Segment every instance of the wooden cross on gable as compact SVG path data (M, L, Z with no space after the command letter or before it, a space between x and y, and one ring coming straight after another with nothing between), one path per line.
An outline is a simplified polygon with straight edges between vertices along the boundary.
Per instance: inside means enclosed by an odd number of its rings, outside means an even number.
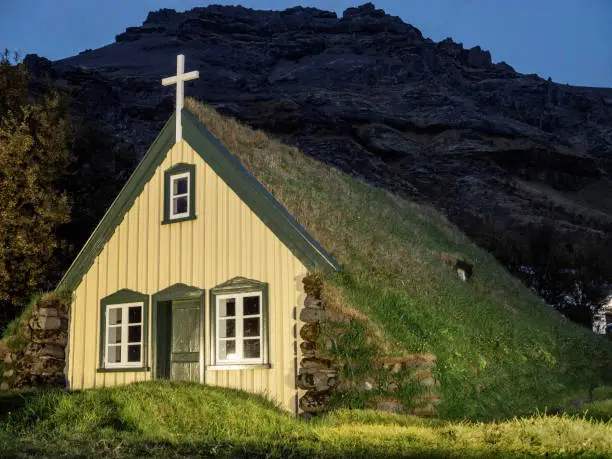
M187 81L199 78L199 72L195 70L184 74L184 55L180 54L177 57L177 74L174 76L162 79L162 85L165 86L176 84L176 142L179 143L182 139L182 135L181 112L184 105L184 82Z

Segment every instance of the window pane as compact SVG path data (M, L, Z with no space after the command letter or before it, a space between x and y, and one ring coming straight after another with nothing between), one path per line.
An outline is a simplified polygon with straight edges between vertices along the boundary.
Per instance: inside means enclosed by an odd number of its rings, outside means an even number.
M140 361L141 351L141 345L129 345L128 348L128 362L138 362Z
M142 310L140 306L136 306L134 307L129 307L128 318L128 322L131 323L138 323L142 322Z
M179 198L174 198L173 201L173 215L185 213L187 212L187 197L181 197Z
M236 336L235 331L236 330L235 319L225 319L220 321L220 325L219 336L221 338L233 338Z
M173 181L173 196L174 196L187 193L188 185L188 178L186 177L182 177L184 178L177 179Z
M221 360L237 360L236 349L236 344L235 340L229 340L227 341L219 341L219 356Z
M259 296L253 296L251 297L246 297L243 299L244 307L243 305L244 311L244 315L256 315L260 313L259 302Z
M249 339L244 341L244 358L260 358L260 339Z
M223 299L219 301L219 317L235 317L235 299L231 299Z
M108 344L117 344L121 343L121 327L109 327L108 330Z
M123 310L120 308L110 308L109 310L108 308L109 320L109 324L112 325L121 324L122 322L122 314Z
M135 326L129 326L128 329L128 343L139 342L141 341L141 327L142 326L139 325Z
M120 363L121 361L121 346L109 346L107 349L108 356L107 358L109 363Z
M248 318L244 319L243 326L244 337L258 337L260 334L260 325L259 327L260 319L258 318Z

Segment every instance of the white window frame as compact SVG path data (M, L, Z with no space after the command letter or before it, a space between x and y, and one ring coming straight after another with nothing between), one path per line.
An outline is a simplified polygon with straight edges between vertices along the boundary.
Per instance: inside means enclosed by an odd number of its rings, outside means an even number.
M168 215L170 220L174 220L190 216L190 199L191 173L189 172L175 174L170 176L170 184L168 192L169 194L169 199L168 201L170 206ZM180 194L174 194L174 182L183 178L187 178L187 192ZM174 200L179 198L186 198L187 204L187 208L186 212L178 213L174 213Z
M144 302L133 302L129 303L113 304L106 305L105 318L104 364L106 368L141 368L144 364L144 335L145 331L144 316ZM128 346L141 345L140 359L138 362L128 362ZM138 326L138 324L141 328L140 342L132 342L128 343L128 330L129 326ZM137 323L128 323L129 315L129 308L137 306L141 308L141 321ZM116 328L121 328L121 344L109 343L109 331L111 327ZM108 358L109 354L109 347L121 347L121 362L109 362ZM121 324L117 325L110 325L110 318L111 316L110 311L114 309L122 309L122 317Z
M222 294L216 295L215 314L215 327L216 332L215 341L215 360L217 365L229 365L262 364L266 363L264 338L266 331L264 327L266 323L264 319L263 291L253 291L245 293ZM233 316L236 322L234 338L220 338L220 326L221 322L233 317L220 317L220 301L234 298L235 302L235 316ZM260 332L258 337L244 337L243 323L244 318L259 318L260 322ZM242 358L244 350L244 340L255 339L257 338L260 342L260 358ZM220 341L235 340L237 359L220 359ZM243 315L243 299L246 297L252 297L255 296L259 298L259 314L255 315Z

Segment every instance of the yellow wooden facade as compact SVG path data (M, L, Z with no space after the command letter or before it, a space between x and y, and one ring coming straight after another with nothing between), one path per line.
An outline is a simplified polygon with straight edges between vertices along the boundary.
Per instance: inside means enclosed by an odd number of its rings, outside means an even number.
M73 292L67 365L68 386L74 390L118 385L153 379L152 371L98 372L100 347L100 300L122 289L129 289L151 296L172 285L180 283L206 290L205 323L205 359L204 384L240 389L250 392L266 394L292 412L297 410L296 367L298 349L295 336L296 324L304 298L302 280L308 269L207 164L185 140L173 146L124 217ZM272 368L254 369L213 370L209 369L211 340L209 290L237 276L268 282L269 361ZM196 220L162 225L164 200L164 171L179 163L193 164L196 168ZM152 354L152 321L148 320L148 345L149 367ZM153 306L149 300L149 318Z

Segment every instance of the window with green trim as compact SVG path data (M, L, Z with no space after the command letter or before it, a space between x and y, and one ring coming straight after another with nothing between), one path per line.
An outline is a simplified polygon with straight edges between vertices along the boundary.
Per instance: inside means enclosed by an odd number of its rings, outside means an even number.
M214 329L212 344L212 358L215 365L223 366L240 365L259 365L268 363L267 296L267 284L261 282L243 278L235 278L211 290L211 316Z
M149 299L148 295L127 289L123 289L102 299L100 303L100 343L99 366L98 371L126 371L145 370L147 361L148 333L148 315Z
M234 363L243 364L253 363L257 364L264 363L263 359L262 298L261 292L252 292L251 293L220 295L216 297L217 325L216 362L222 364L230 364Z
M143 327L144 323L143 312L144 303L131 303L112 305L106 306L106 329L105 358L104 363L106 368L142 367L144 358L143 345L144 347Z
M195 219L195 166L190 164L180 163L165 171L164 190L164 219L163 223L171 223Z

